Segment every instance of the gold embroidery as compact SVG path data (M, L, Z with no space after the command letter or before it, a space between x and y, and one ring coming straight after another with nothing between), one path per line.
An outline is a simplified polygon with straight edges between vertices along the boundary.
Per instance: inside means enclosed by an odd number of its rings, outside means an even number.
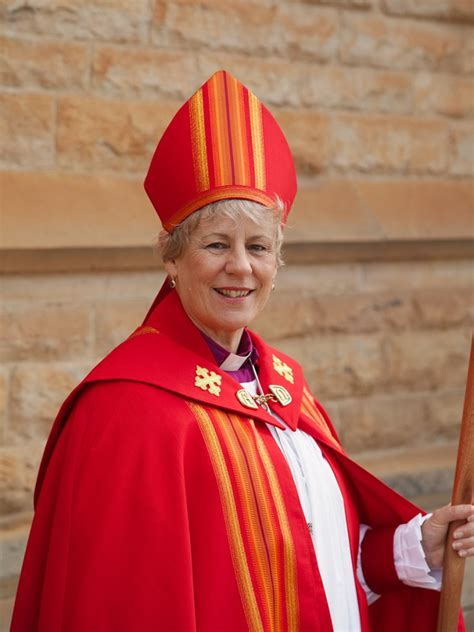
M207 153L204 109L202 89L199 89L189 102L189 109L193 162L197 191L204 191L209 189L210 184Z
M288 381L293 384L294 382L293 372L291 368L285 363L273 354L273 366L275 370L279 375L283 377Z
M264 190L266 187L266 172L265 157L264 140L262 114L262 105L258 100L256 96L249 92L248 96L249 104L251 134L253 149L254 172L255 180L255 187Z
M222 377L213 371L209 371L207 368L201 367L198 364L196 367L195 386L200 388L205 391L207 390L210 393L216 396L219 396L221 391L221 386Z
M200 406L190 402L186 403L194 414L199 426L209 453L216 478L222 504L233 564L244 609L249 628L253 632L263 632L264 628L259 610L258 604L253 585L245 548L236 501L236 496L233 491L231 480L221 445L212 420L208 412Z
M283 538L283 549L285 591L287 615L287 632L297 632L299 628L299 608L297 584L296 557L291 529L282 492L274 465L263 441L256 429L255 424L251 423L251 427L255 436L257 447L268 477L272 496L274 500L278 520Z

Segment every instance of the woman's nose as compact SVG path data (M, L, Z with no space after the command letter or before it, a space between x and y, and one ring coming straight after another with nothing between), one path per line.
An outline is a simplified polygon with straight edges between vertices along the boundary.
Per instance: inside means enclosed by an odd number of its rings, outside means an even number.
M252 272L252 267L250 262L249 253L245 247L237 247L229 249L225 268L227 273L232 274L240 274Z

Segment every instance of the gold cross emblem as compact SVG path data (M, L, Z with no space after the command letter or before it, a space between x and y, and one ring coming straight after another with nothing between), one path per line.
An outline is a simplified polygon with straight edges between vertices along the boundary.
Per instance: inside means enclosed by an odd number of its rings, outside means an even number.
M196 365L195 386L214 395L219 397L221 390L221 386L222 377L214 372L215 371L210 371L206 368Z
M279 375L283 377L288 381L293 384L294 382L293 372L291 368L277 357L273 354L273 366L275 370Z

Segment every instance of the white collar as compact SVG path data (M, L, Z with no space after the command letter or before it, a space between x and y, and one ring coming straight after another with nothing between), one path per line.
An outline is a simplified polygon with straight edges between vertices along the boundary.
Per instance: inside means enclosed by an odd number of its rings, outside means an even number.
M220 366L219 368L225 371L238 371L243 365L251 355L250 353L244 356L238 355L231 352L228 356Z

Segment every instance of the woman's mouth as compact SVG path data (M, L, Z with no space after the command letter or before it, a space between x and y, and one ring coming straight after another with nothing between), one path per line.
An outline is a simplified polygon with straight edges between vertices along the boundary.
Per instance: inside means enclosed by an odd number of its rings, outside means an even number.
M231 298L242 298L248 296L254 290L246 289L238 289L238 290L222 288L214 288L216 292L226 297Z

